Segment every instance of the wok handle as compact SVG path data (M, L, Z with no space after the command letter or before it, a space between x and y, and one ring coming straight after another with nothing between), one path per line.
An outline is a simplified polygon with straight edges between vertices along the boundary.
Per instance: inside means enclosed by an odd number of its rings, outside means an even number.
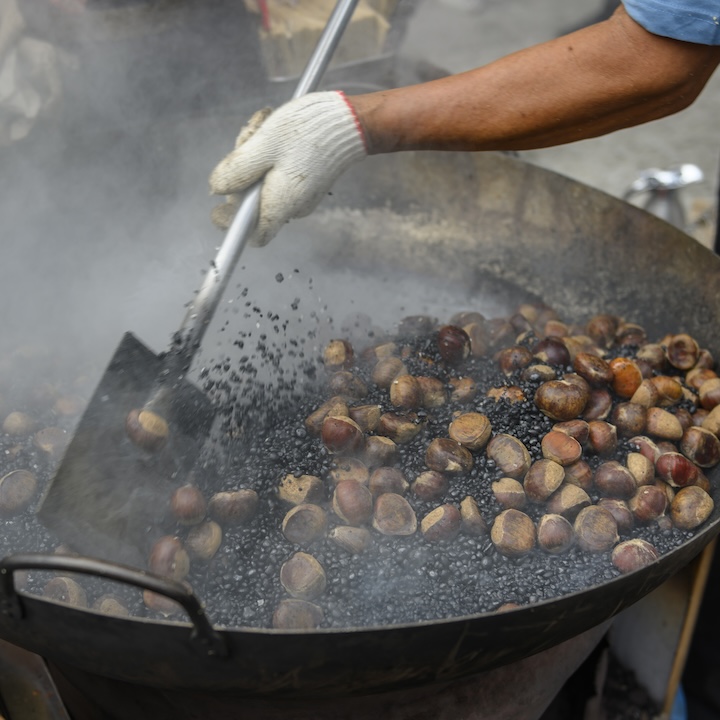
M190 589L181 583L126 566L92 558L72 556L62 556L28 553L8 556L0 561L0 613L19 619L23 617L23 606L14 584L14 572L20 570L62 571L94 576L130 585L159 594L177 603L185 610L193 626L190 640L204 654L212 656L227 657L228 651L224 639L211 625L200 602Z
M177 336L181 345L181 362L188 364L200 346L202 339L248 239L256 224L260 201L261 181L249 189L205 277L201 287L190 304ZM359 0L338 0L335 7L294 91L293 98L301 97L317 88Z

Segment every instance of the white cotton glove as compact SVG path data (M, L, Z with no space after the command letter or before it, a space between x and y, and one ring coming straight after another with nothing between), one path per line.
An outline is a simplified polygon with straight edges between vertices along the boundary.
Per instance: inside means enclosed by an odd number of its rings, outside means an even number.
M354 110L342 92L313 93L291 101L274 111L268 110L257 112L238 137L235 150L220 162L210 176L211 193L228 195L228 202L213 211L212 221L221 227L228 227L238 207L239 199L236 195L263 178L258 225L249 242L256 246L265 246L290 219L309 215L340 175L354 162L366 157L365 139Z

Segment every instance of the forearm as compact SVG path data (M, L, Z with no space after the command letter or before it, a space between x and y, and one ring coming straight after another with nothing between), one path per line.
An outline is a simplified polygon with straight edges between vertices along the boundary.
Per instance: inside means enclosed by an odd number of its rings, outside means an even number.
M689 44L652 35L639 26L620 8L611 19L567 36L515 53L476 70L424 84L350 98L365 132L370 153L416 149L491 150L518 150L545 147L589 138L669 115L688 106L697 96L720 60L720 48Z

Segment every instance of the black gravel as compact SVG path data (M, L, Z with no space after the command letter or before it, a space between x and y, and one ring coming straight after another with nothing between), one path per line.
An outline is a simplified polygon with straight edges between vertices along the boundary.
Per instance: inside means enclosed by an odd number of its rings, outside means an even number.
M433 620L492 611L505 603L532 604L601 584L620 575L610 562L610 553L592 554L575 547L558 557L537 550L517 560L498 554L488 537L461 535L449 543L431 544L418 532L410 537L387 537L373 531L373 548L360 555L350 555L325 538L304 549L287 541L279 530L287 508L275 498L275 489L284 474L327 476L334 460L319 440L306 434L304 419L329 396L321 391L291 409L282 410L270 428L249 433L258 437L258 442L237 443L230 453L231 470L223 486L255 488L261 496L262 510L250 526L227 535L222 552L205 571L189 579L207 600L209 612L216 622L226 625L269 626L276 603L286 596L279 582L279 567L296 551L310 552L324 565L329 587L317 602L323 609L327 627L352 627ZM409 482L426 469L424 460L426 447L433 438L447 436L448 425L457 410L483 412L492 422L493 433L509 432L524 442L534 461L541 458L540 440L554 423L538 411L531 399L539 383L521 381L519 371L506 378L491 359L472 359L459 368L448 367L436 353L434 333L418 338L399 338L398 344L412 347L412 356L405 361L410 374L434 375L445 381L454 376L472 376L480 386L477 399L469 405L448 404L441 408L420 412L425 426L415 439L400 448L399 465ZM481 451L475 454L473 469L462 477L452 477L446 497L430 504L407 495L419 519L443 502L458 503L468 494L474 496L488 525L502 509L491 494L491 483L503 475ZM649 526L635 529L631 536L646 539L662 554L679 546L694 534ZM371 386L369 369L359 364L353 371L367 381L371 393L356 404L380 404L384 411L393 411L387 392ZM522 403L497 402L484 396L487 388L518 385L528 399ZM633 447L621 439L616 457L621 461ZM544 513L541 506L529 506L525 510L536 522ZM586 458L594 468L602 461L591 455ZM558 376L571 368L556 368ZM336 524L341 522L329 511ZM590 493L594 502L600 496Z
M188 581L207 608L208 615L216 625L231 627L270 627L277 603L287 596L279 581L281 565L299 549L313 554L324 567L328 580L327 590L316 602L323 609L326 627L354 627L423 621L489 612L508 602L526 606L602 584L618 576L608 553L592 554L575 547L563 555L548 555L538 549L517 560L498 554L488 536L461 535L449 543L431 544L418 532L410 537L386 537L372 530L373 546L361 555L350 555L325 538L304 549L287 541L279 529L288 508L275 497L280 479L289 473L315 475L325 480L334 460L318 439L309 435L303 422L328 396L324 388L327 377L315 358L302 355L295 371L279 380L270 398L249 380L257 368L257 357L251 353L236 360L225 359L203 372L206 390L223 404L222 421L194 477L207 497L220 490L251 488L259 492L260 506L257 515L246 527L226 529L220 550L209 564L193 563ZM477 400L462 406L453 403L418 413L424 427L414 440L400 447L399 465L409 482L425 470L424 453L431 439L445 436L456 411L478 411L490 418L494 434L508 432L523 441L534 460L542 458L540 440L554 423L536 409L532 399L539 383L521 380L519 371L507 378L490 358L471 359L458 368L446 365L435 350L435 332L421 336L396 339L412 351L406 362L410 374L433 375L447 383L452 377L471 376L478 384ZM463 476L453 476L446 497L431 504L407 495L419 519L441 503L457 503L472 494L489 526L501 509L491 491L491 483L503 475L482 452L477 452L472 470ZM35 504L19 517L6 520L0 535L0 554L22 550L52 552L58 543L34 519ZM19 441L0 434L4 473L17 468L31 469L46 483L54 463L40 457L30 438ZM664 554L682 545L693 533L649 525L632 531ZM354 371L367 382L371 392L357 404L380 404L384 410L392 411L387 392L374 388L369 378L370 368L358 363ZM489 387L520 386L527 400L514 404L485 397ZM124 588L112 589L135 614L154 615L143 606L138 592ZM261 335L257 347L266 363L279 368L280 350ZM65 424L71 433L73 419L61 420L52 411L39 412L33 407L39 426ZM105 583L82 580L90 601L109 591ZM48 578L40 573L32 573L27 588L40 592ZM616 457L622 461L632 448L626 441L620 441ZM535 522L543 513L542 507L531 505L525 510ZM299 373L305 378L302 398L295 394ZM340 522L326 504L332 526ZM630 355L635 349L623 347L616 354ZM594 468L601 460L591 456L586 458ZM571 368L556 367L558 377ZM243 337L236 344L242 349Z

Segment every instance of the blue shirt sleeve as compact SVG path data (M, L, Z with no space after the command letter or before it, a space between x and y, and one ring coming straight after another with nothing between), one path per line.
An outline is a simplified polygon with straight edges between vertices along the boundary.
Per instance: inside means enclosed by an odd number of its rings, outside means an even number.
M720 0L624 0L625 9L630 16L646 30L654 34L683 41L707 45L720 45Z

